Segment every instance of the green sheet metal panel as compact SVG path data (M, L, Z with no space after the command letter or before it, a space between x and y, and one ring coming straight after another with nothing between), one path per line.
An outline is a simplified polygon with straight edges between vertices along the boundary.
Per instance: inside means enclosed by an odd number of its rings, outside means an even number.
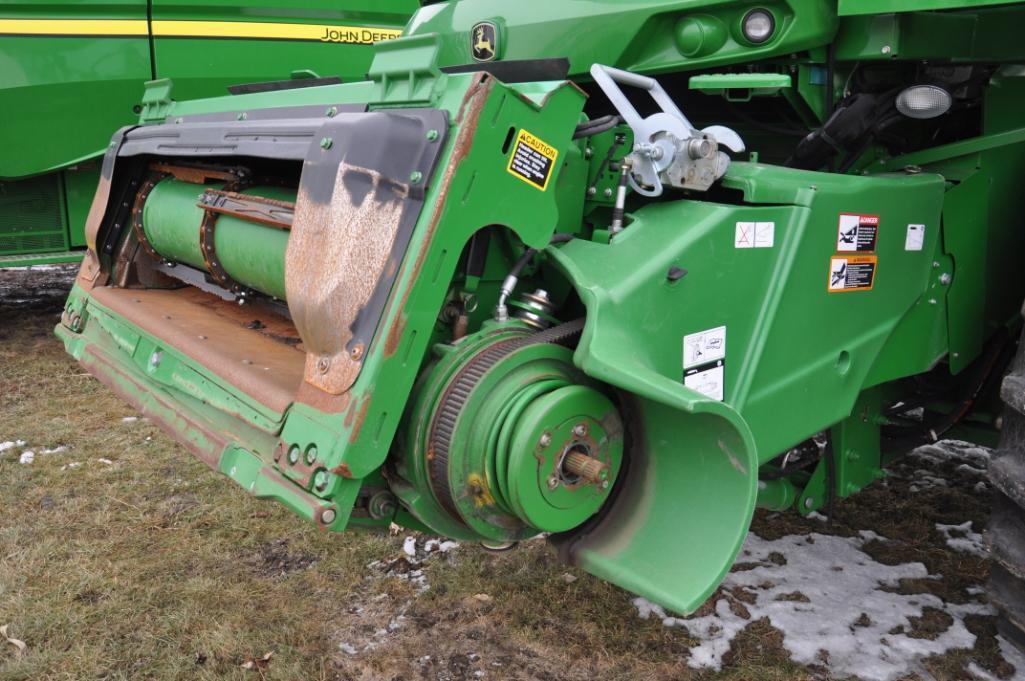
M872 14L894 13L951 9L970 9L1000 5L1021 4L1018 0L839 0L838 11L839 16L848 16Z
M153 0L153 37L156 76L173 78L175 99L188 99L226 94L228 86L244 83L287 79L292 71L308 69L323 77L338 76L345 82L363 80L370 65L374 43L399 34L410 16L418 7L416 0L356 0L341 2L330 0L308 0L298 6L278 0L217 0L210 2L203 0Z

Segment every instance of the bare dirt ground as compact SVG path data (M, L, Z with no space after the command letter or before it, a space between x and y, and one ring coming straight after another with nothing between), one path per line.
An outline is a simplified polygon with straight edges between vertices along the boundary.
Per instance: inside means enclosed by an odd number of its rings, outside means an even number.
M502 555L404 532L389 536L322 534L270 503L259 502L184 453L154 425L136 414L68 358L52 333L74 268L0 273L0 628L0 681L64 679L313 679L317 680L610 679L1025 679L1025 661L995 636L994 617L982 590L989 568L983 537L990 492L982 476L988 451L958 442L920 449L894 467L885 481L837 505L834 521L759 511L747 545L725 584L697 614L681 619L560 562L541 539Z

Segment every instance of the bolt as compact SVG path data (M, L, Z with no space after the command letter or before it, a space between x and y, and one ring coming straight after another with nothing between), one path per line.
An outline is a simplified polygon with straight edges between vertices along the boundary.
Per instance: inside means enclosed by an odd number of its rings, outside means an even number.
M572 433L578 437L583 437L587 435L588 430L586 424L581 423L574 426Z
M885 45L881 48L881 52L884 54L890 54L892 49L890 45Z
M332 138L328 137L324 137L320 142L320 147L325 150L327 150L331 148L333 144Z
M331 363L330 358L323 357L317 361L317 369L319 373L323 374L327 373L330 367Z
M586 159L590 159L593 155L593 151L591 147L586 147L584 153L584 158Z
M597 193L596 187L592 187L594 186L588 188L587 193L588 196L593 196Z
M434 129L429 129L426 134L426 139L431 142L436 141L439 137L439 132Z
M294 444L289 448L287 457L289 464L294 465L298 463L300 458L300 450L298 446Z
M151 355L149 359L149 364L151 369L155 369L159 367L162 357L162 353L158 351L154 351Z
M541 447L547 447L551 444L552 440L552 435L547 431L542 434L540 438L539 443Z
M934 261L932 264L933 268L938 268L940 267L940 263L938 261Z
M305 458L307 463L311 465L315 463L317 459L318 455L318 451L315 445L311 444L307 449Z
M363 355L364 350L364 346L361 344L356 344L350 351L350 358L354 361L360 360Z
M176 125L177 124L179 124L183 123L183 118L179 117L175 120Z
M330 508L324 510L321 515L321 519L323 523L329 525L335 521L336 517L336 511Z
M931 305L935 305L937 304L937 300L933 298L932 298L928 300L928 303Z
M338 110L336 106L331 106L326 110L325 115L328 117L332 117L336 115Z
M246 120L247 118L247 113L243 112L238 114L237 119L237 120L242 121Z
M558 477L554 474L553 474L548 477L547 481L547 485L549 490L555 490L559 485L559 481Z
M603 194L605 198L609 198L611 197L613 193L611 188L606 188L603 193Z
M810 509L814 507L815 503L813 498L812 497L808 497L807 499L806 497L804 504L805 508Z
M417 184L421 182L423 178L422 172L418 171L413 171L410 175L410 182L413 184Z
M600 485L599 484L600 489L605 490L609 488L610 484L610 483L607 479L602 481Z
M952 278L949 273L944 273L940 275L939 280L940 284L946 286L951 282Z
M328 487L329 477L326 471L322 470L318 470L314 477L314 486L319 491L323 491Z

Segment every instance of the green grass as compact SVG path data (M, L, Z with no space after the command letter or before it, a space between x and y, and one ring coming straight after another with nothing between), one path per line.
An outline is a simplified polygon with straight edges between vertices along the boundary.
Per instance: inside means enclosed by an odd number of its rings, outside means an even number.
M67 679L387 679L472 679L481 670L491 679L697 679L766 680L829 678L788 661L780 634L765 621L753 622L735 641L721 673L697 673L687 667L688 633L635 617L629 594L558 562L543 541L528 542L516 551L495 556L469 545L425 562L429 590L418 594L410 581L367 567L377 559L402 567L402 537L322 533L271 503L257 501L191 457L148 421L122 422L132 411L66 356L52 333L60 305L34 308L0 308L0 440L25 439L37 453L35 464L21 466L10 452L0 454L0 622L29 647L23 656L0 640L0 681ZM839 532L874 524L898 535L903 531L885 490L875 490L873 502L885 510L873 515L841 503ZM931 568L978 583L980 566L915 539L913 560L928 559ZM966 661L994 656L991 618L981 618L978 652L934 660L934 677L956 679ZM823 531L822 525L782 515L758 519L759 532ZM920 518L907 527L909 536L932 520ZM65 452L42 456L42 447L68 446ZM339 644L356 647L358 655L346 654ZM244 664L274 653L267 663Z

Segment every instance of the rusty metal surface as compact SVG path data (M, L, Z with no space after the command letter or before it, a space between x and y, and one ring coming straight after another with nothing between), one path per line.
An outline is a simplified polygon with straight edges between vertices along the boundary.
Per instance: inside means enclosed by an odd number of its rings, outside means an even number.
M494 86L494 81L484 72L475 76L463 99L456 121L461 126L453 145L453 151L446 166L439 172L440 187L427 228L426 234L416 255L410 278L415 281L421 271L446 203L452 180L461 162L470 152L479 122L481 112ZM393 355L402 339L406 323L405 309L411 287L407 286L401 297L390 298L384 317L387 323L385 356Z
M156 252L146 235L143 223L143 212L145 204L152 190L168 174L160 172L153 172L145 180L137 193L131 209L131 227L139 245L148 256L157 261L162 260L161 256Z
M288 341L296 338L295 329L286 321L266 311L260 313L259 324L254 324L254 312L190 287L173 291L128 289L98 287L92 293L96 301L190 358L240 391L276 412L282 412L291 404L302 381L304 353L298 343Z
M290 230L294 219L295 204L291 202L224 190L206 189L200 197L197 206L208 212L226 215L283 230Z
M419 215L447 129L447 114L435 109L398 110L335 118L323 128L325 143L311 151L304 164L285 261L285 288L291 314L308 350L305 379L311 385L329 395L342 395L355 382L377 327Z
M230 167L226 168L209 166L199 164L191 165L182 165L157 162L150 165L152 171L165 175L170 175L179 180L196 184L203 184L209 180L216 180L226 182L237 182L244 178L245 169L238 167Z
M311 200L301 187L298 198L295 222L286 253L286 290L291 312L310 352L306 361L306 380L330 394L340 394L352 386L361 366L362 350L346 348L352 338L351 326L371 296L391 251L409 187L391 182L376 171L343 164L338 167L332 203L318 203ZM357 183L368 188L360 201L350 193L349 186Z

